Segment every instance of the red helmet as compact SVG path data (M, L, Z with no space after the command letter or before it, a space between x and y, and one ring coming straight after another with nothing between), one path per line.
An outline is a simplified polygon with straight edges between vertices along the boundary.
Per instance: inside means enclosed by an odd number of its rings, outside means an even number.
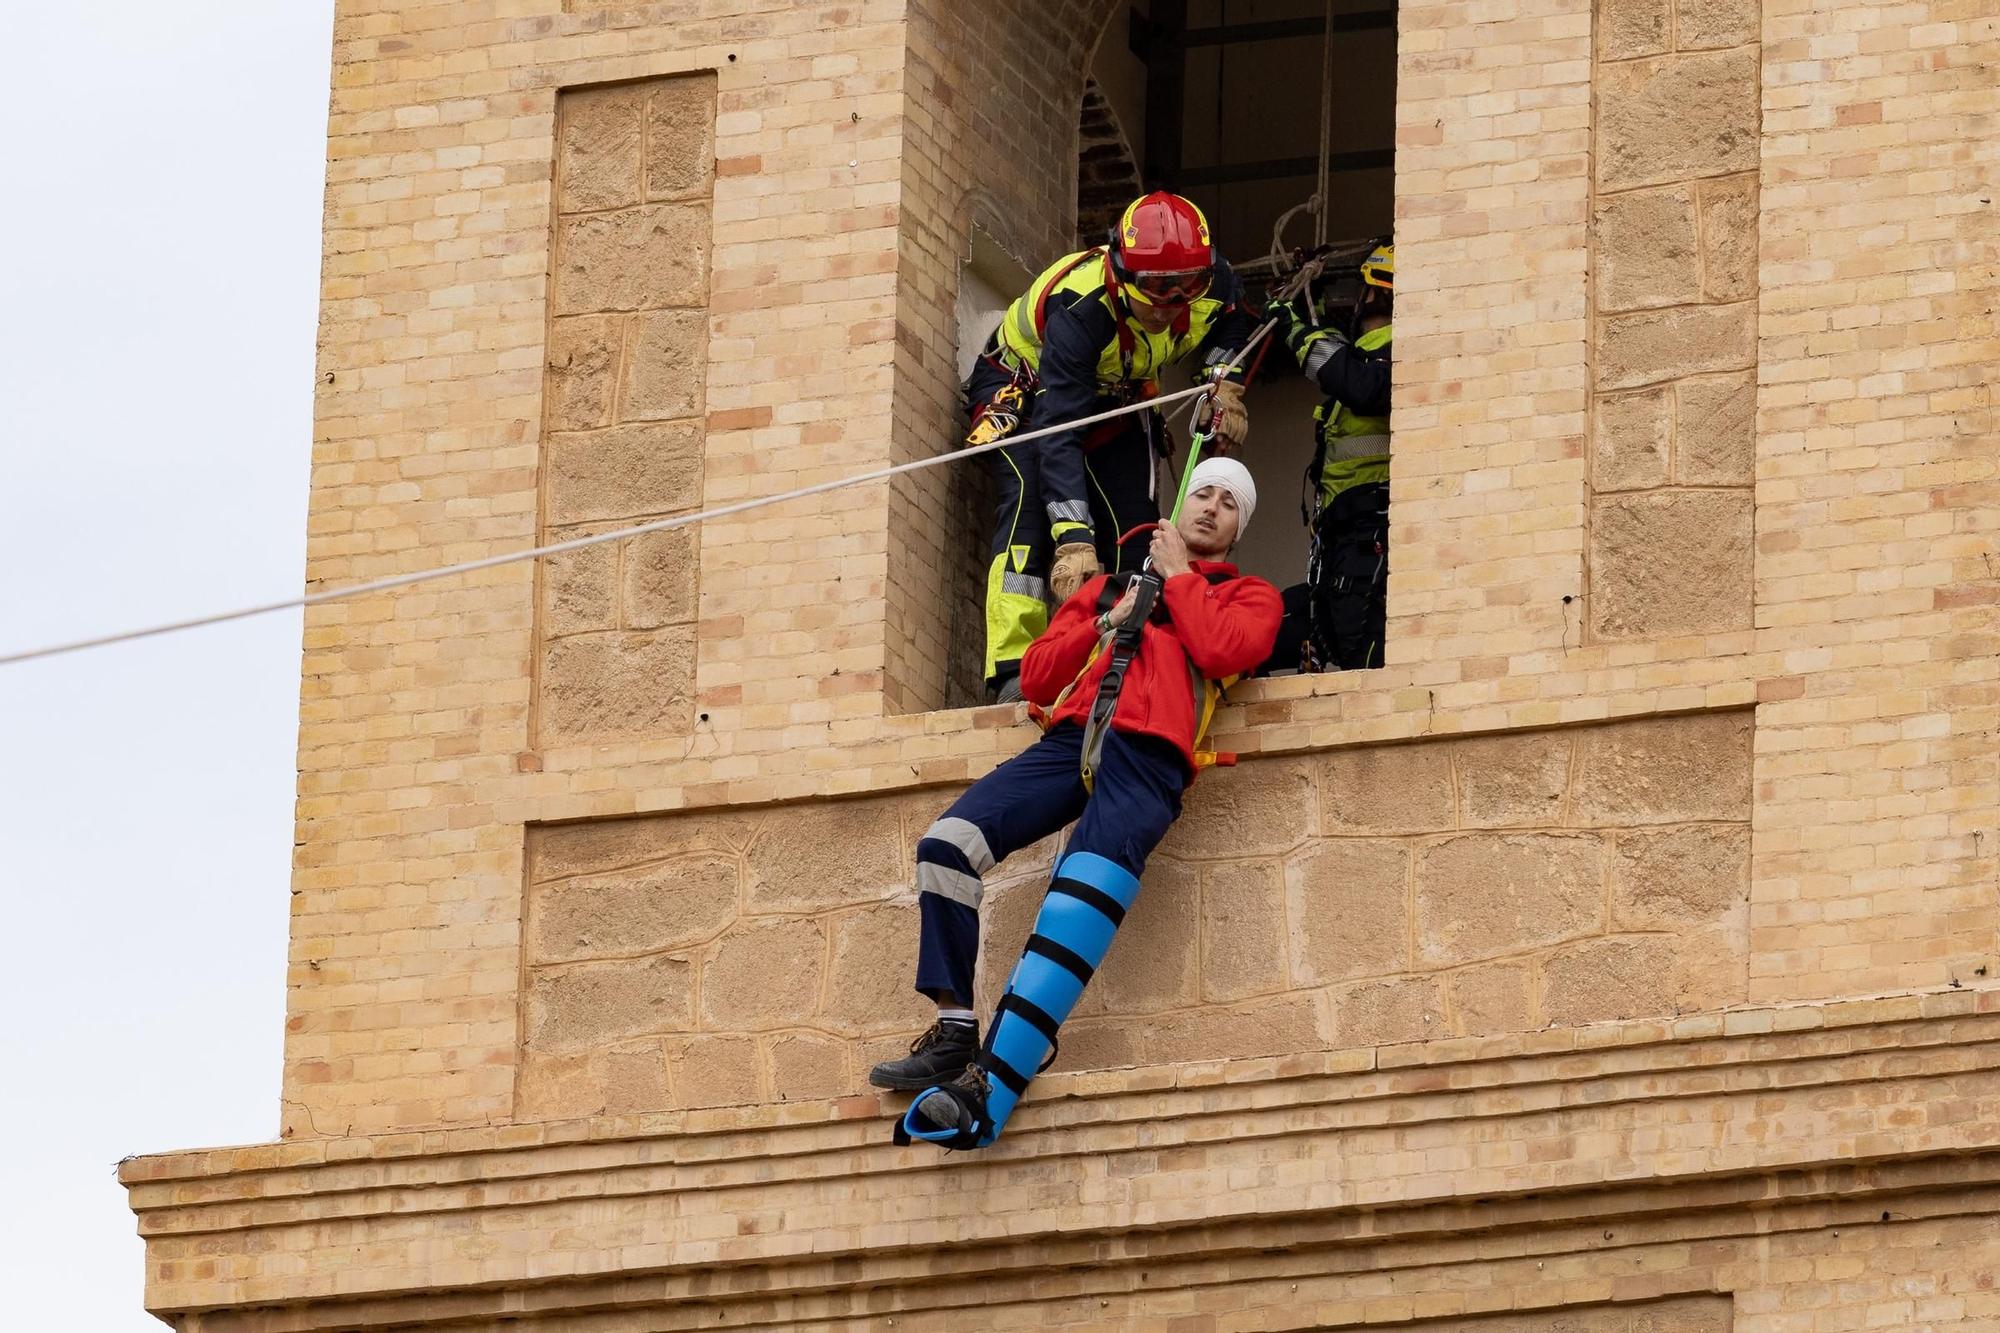
M1176 307L1188 305L1206 293L1213 279L1214 256L1209 227L1203 213L1189 200L1167 192L1153 192L1131 203L1112 232L1110 254L1112 270L1125 295L1148 305Z

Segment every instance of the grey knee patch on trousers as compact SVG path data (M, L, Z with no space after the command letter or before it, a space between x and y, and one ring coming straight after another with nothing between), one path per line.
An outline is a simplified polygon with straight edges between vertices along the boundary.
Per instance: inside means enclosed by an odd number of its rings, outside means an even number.
M916 887L920 893L931 893L978 911L983 893L983 882L980 878L949 867L927 862L919 862L916 873Z
M932 839L950 844L963 853L974 872L982 875L993 867L995 859L988 846L985 836L978 826L965 819L949 816L940 817L923 835L923 839Z

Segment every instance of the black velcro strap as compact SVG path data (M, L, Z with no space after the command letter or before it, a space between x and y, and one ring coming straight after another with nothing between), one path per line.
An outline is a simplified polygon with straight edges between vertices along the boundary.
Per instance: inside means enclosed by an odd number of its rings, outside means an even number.
M1093 975L1094 969L1079 955L1065 946L1037 932L1031 935L1026 942L1025 951L1041 955L1068 971L1082 983L1087 984Z
M1060 1023L1039 1006L1010 990L1004 993L997 1005L995 1022L989 1031L987 1046L982 1052L982 1058L991 1058L991 1042L999 1031L998 1015L1013 1012L1035 1028L1049 1043L1050 1050L1037 1069L1036 1074L1046 1071L1058 1056L1060 1050L1059 1035ZM1017 1089L1017 1096L1022 1095Z
M1087 904L1106 917L1115 927L1122 924L1127 911L1116 899L1096 888L1074 880L1064 878L1053 881L1049 892L1062 894Z
M1013 1013L1027 1022L1052 1044L1056 1042L1060 1024L1038 1005L1013 992L1008 992L1002 996L996 1007L995 1031L998 1027L997 1014Z
M1010 1090L1018 1098L1024 1095L1030 1078L1021 1074L1004 1061L989 1052L985 1055L982 1068L989 1076Z

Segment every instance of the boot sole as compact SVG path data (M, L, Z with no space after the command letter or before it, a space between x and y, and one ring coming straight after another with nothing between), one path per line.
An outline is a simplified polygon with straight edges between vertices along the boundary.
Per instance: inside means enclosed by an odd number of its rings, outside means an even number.
M878 1071L871 1071L867 1080L872 1087L895 1091L918 1092L940 1085L956 1075L953 1071L937 1075L923 1078L902 1077L883 1074Z

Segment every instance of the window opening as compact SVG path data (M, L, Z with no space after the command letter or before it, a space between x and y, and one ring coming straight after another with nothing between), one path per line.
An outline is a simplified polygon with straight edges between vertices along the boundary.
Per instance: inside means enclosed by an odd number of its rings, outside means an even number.
M1375 239L1391 235L1394 204L1395 8L1383 0L1154 0L1144 15L1134 10L1128 47L1147 69L1146 184L1183 192L1205 209L1219 248L1258 297L1277 274L1275 256L1294 248L1333 246L1326 280L1315 289L1321 306L1350 310L1362 289L1357 269ZM1241 566L1285 588L1304 582L1309 534L1299 508L1316 438L1313 413L1325 396L1276 352L1267 357L1250 398L1252 437L1246 456L1260 486L1259 516L1236 553ZM1107 35L1093 65L1121 60Z
M1217 249L1241 275L1254 302L1286 274L1285 252L1331 245L1334 254L1315 300L1339 311L1342 330L1361 287L1357 266L1393 223L1395 0L1137 0L1112 18L1085 66L1078 96L1077 249L1101 244L1131 198L1158 188L1191 198L1207 217ZM1260 487L1259 516L1236 551L1239 565L1283 588L1301 589L1307 577L1308 525L1300 507L1319 432L1314 413L1327 396L1305 379L1281 344L1267 352L1250 397L1252 432L1245 458ZM961 704L984 699L984 596L991 571L968 567L957 580L949 702ZM960 293L960 370L967 368L1004 307L1055 255L1022 256L1030 267L984 289L979 249L999 249L977 236ZM993 490L983 475L955 487L954 519L975 535L962 548L990 555L994 519L971 496ZM1161 463L1158 491L1169 494L1187 447L1185 424L1172 425L1173 455ZM1163 390L1184 386L1198 367L1192 357L1162 378Z

